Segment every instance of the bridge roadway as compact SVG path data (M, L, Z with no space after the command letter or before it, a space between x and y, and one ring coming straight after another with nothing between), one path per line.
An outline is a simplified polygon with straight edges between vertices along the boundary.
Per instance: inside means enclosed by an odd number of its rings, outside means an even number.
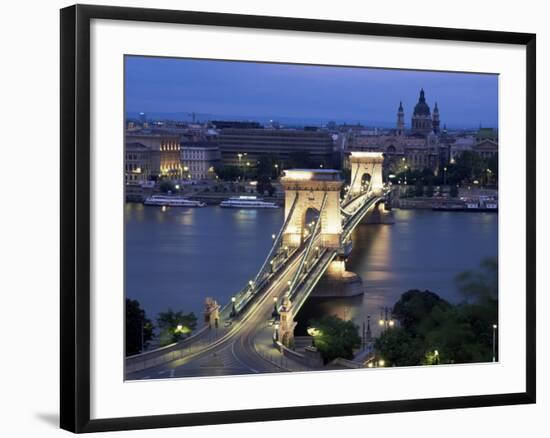
M306 246L304 245L288 258L286 269L282 269L272 280L262 293L250 303L248 309L242 314L242 318L235 318L232 327L223 334L224 328L220 326L221 336L216 336L216 329L204 332L199 342L208 343L205 347L180 359L140 371L127 374L126 380L148 379L174 377L190 377L260 373L268 373L286 371L281 364L296 369L299 365L281 357L280 353L271 343L274 328L268 324L274 307L273 297L282 297L288 288L288 283L294 275ZM209 334L212 340L209 344Z
M260 373L271 373L305 369L301 363L282 356L272 343L274 328L269 324L274 306L273 297L281 298L288 290L288 283L294 276L308 245L304 244L285 259L285 267L274 274L270 281L256 296L242 313L234 319L231 327L206 330L195 341L199 346L180 359L135 372L126 374L126 380L157 379L179 377L198 377ZM305 301L337 252L336 250L326 250L313 253L308 261L311 268L302 275L299 281L300 286L292 298L298 300L295 314ZM353 230L365 215L383 196L375 196L359 204L345 221L343 235L347 240ZM321 236L317 235L311 246L316 246ZM357 198L351 201L357 203Z

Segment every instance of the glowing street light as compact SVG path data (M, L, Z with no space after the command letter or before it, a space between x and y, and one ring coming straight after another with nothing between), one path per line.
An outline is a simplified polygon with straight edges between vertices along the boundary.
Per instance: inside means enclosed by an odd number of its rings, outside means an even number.
M385 365L385 360L381 359L378 362L378 366L380 367L384 367Z
M230 317L232 318L236 316L237 312L236 313L235 301L236 303L236 298L234 295L231 299L232 303L232 309L230 313Z
M385 307L381 308L379 323L379 326L384 327L384 329L393 328L395 325L395 321L391 316L391 311L392 310L387 307Z

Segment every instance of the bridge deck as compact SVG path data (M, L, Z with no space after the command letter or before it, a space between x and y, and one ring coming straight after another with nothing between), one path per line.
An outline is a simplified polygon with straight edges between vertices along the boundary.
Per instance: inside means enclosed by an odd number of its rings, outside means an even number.
M297 314L330 264L338 254L338 250L330 249L310 250L319 243L320 235L317 231L304 244L288 253L282 253L276 247L270 250L270 255L259 271L265 273L256 277L257 282L244 288L235 295L237 315L232 316L233 303L226 304L221 310L222 328L214 331L203 329L181 352L180 358L171 364L176 367L185 366L194 361L200 361L231 348L235 357L239 358L248 368L250 372L261 372L280 371L280 367L274 366L266 357L266 353L259 354L255 339L263 332L265 337L267 323L273 310L273 297L282 298L289 290L289 282L293 286L290 290L290 298L293 304L293 315ZM342 237L342 244L348 241L353 231L366 215L387 193L370 197L365 193L345 202L345 206L348 213L344 219ZM264 270L271 256L280 260L278 266L270 271ZM189 354L182 354L185 350Z

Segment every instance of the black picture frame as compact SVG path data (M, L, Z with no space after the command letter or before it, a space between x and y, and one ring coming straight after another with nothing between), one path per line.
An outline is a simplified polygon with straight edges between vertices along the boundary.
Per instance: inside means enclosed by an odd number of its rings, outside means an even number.
M77 433L152 428L340 416L536 403L536 274L535 270L536 244L535 228L536 84L536 34L352 22L167 10L81 5L74 5L61 10L60 31L61 62L60 67L61 108L60 112L61 148L61 276L60 423L61 428ZM123 20L162 23L173 23L361 35L512 44L526 46L526 143L527 147L526 236L526 294L526 391L516 393L328 405L245 410L119 418L90 419L90 144L90 23L92 19Z

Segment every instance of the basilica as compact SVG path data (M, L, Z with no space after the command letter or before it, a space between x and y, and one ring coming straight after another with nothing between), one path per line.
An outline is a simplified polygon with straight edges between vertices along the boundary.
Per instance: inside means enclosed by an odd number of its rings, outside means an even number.
M445 129L440 130L440 116L437 102L435 103L432 111L426 100L425 91L421 89L418 101L414 108L409 131L405 127L405 111L401 101L397 111L396 128L385 134L373 136L357 136L351 139L349 146L350 150L363 151L379 151L385 153L385 167L390 171L402 171L405 167L414 170L421 170L425 168L429 168L436 172L449 161L450 157L449 153L451 140Z

